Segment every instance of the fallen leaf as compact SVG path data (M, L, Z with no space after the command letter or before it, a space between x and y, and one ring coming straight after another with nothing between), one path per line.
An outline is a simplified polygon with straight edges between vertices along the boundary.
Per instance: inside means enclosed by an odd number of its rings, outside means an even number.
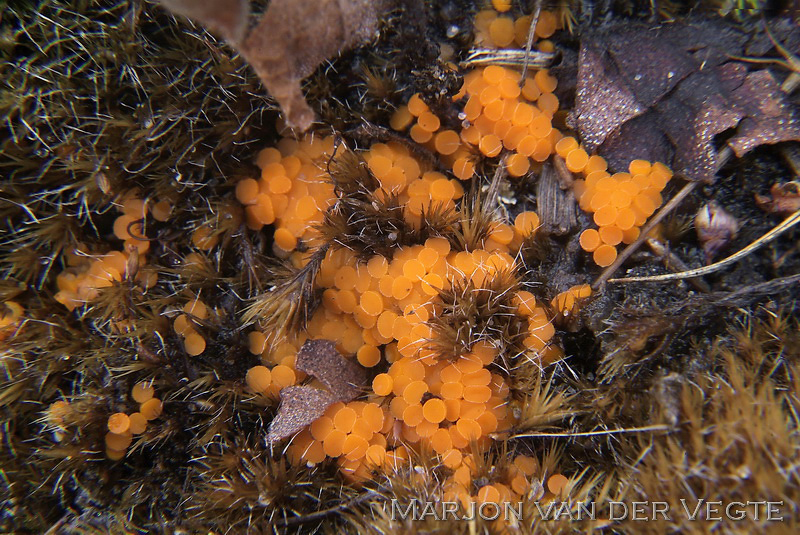
M361 366L349 359L344 358L336 349L333 341L322 339L306 341L297 354L295 366L299 370L311 375L328 387L337 400L344 402L350 401L360 394L367 385L367 379L365 371Z
M749 74L740 87L733 91L733 95L739 107L745 110L746 116L741 122L736 134L728 143L734 151L736 155L740 157L752 149L763 144L773 144L783 141L800 139L800 123L796 117L787 112L787 106L785 100L785 95L771 74L768 70L762 70Z
M624 170L630 160L637 158L665 162L677 172L692 180L713 181L717 169L715 136L729 129L739 128L729 142L738 157L761 144L800 139L800 123L796 107L790 104L768 70L749 72L745 63L731 60L731 56L744 53L749 37L723 21L702 20L695 22L667 24L653 27L626 23L585 35L581 44L575 106L567 122L579 133L588 150L598 152L608 160L611 169Z
M190 18L206 26L209 30L218 34L235 46L242 42L246 34L249 12L249 0L160 0L160 3L174 13Z
M276 415L272 421L266 438L267 444L292 436L300 431L323 415L329 406L336 402L337 398L331 393L327 391L308 386L292 386L281 389L280 393L281 401Z
M283 388L280 392L281 402L276 415L271 423L267 438L268 443L284 439L297 433L323 415L329 406L338 401L349 402L362 392L367 383L366 373L362 367L354 362L345 358L336 350L334 341L322 339L306 341L298 353L295 364L296 369L314 377L326 386L328 391L310 386L294 386Z
M353 46L371 39L377 31L378 23L377 13L383 10L381 1L363 0L272 0L264 14L252 30L246 31L250 10L248 0L160 0L162 4L174 12L191 18L227 39L244 57L279 104L289 125L304 131L310 127L316 116L305 100L301 87L302 79L308 76L324 61Z

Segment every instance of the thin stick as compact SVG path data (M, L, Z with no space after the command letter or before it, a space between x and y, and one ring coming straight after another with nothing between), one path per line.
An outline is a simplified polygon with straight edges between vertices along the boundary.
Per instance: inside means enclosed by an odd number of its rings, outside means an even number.
M527 73L530 54L535 33L535 29L537 25L541 10L541 0L536 0L535 7L532 17L527 37L525 51L525 58L519 84L521 88L524 85Z
M470 68L483 65L497 65L515 67L526 66L540 68L547 68L552 64L556 54L553 52L530 51L527 55L524 49L492 49L474 48L469 51L467 58L458 64L464 68Z
M800 74L796 72L792 72L784 81L781 86L782 91L788 94L793 93L796 88L800 85Z
M355 497L347 502L316 512L301 516L291 517L275 524L282 527L289 527L325 519L329 516L348 509L351 507L378 495L375 490L370 490L363 494Z
M799 209L780 224L743 249L732 255L711 265L691 270L654 276L621 278L608 280L613 283L627 282L652 282L684 279L706 275L718 271L724 267L743 258L759 248L773 240L783 233L789 230L800 221L800 211Z
M540 437L544 438L553 437L578 437L597 436L618 434L625 433L646 432L655 431L665 431L670 429L670 427L665 425L653 425L637 428L617 429L602 431L567 433L527 433L511 436L512 439L519 438L535 438Z
M662 256L665 264L667 268L674 272L687 271L690 269L681 259L664 244L655 238L648 238L646 241L647 245L657 254ZM702 292L707 293L711 291L710 287L702 280L691 279L690 281L696 288Z

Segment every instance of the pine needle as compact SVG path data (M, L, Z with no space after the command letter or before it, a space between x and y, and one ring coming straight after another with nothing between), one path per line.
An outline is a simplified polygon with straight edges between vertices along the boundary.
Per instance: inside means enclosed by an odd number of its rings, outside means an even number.
M579 437L598 436L620 434L659 431L666 431L671 428L666 425L653 425L635 428L624 428L600 431L560 433L525 433L511 436L510 438L521 438L572 437Z
M776 238L796 225L800 220L800 209L786 219L780 224L738 252L728 257L713 264L699 268L681 272L652 276L612 279L607 282L614 283L643 282L656 282L672 280L679 280L702 276L713 273L720 270L726 266L739 260L745 257Z

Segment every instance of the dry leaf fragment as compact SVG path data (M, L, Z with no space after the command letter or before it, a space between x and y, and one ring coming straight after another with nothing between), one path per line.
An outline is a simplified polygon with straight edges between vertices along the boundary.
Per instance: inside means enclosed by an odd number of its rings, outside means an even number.
M268 444L294 435L322 416L330 405L336 402L337 398L329 392L308 386L291 386L282 389L280 393L281 401L276 415L270 425L266 440Z
M782 184L774 183L770 189L771 197L755 194L755 200L759 207L767 212L788 215L800 210L800 182L794 181Z
M279 103L289 123L305 131L314 120L313 112L306 102L301 90L301 81L312 72L325 59L335 56L341 51L371 37L377 28L377 7L379 3L367 0L273 0L257 26L248 36L242 48L242 53Z
M349 402L361 393L367 382L365 371L357 364L345 358L336 350L334 342L322 339L306 341L298 353L295 364L296 369L311 375L327 386L329 391L308 386L292 386L280 390L281 402L276 415L270 425L267 442L271 443L292 436L323 415L329 406L338 401Z
M351 360L344 358L336 349L333 341L322 339L306 341L297 354L295 365L297 369L314 377L326 385L337 400L348 403L362 392L367 383L366 375L363 368Z
M174 12L196 20L227 39L244 57L279 104L289 125L304 131L310 127L315 117L304 97L301 88L302 79L310 75L319 64L347 49L373 37L378 27L377 13L382 9L382 2L367 0L273 0L253 30L246 31L250 9L248 0L161 0L162 4Z
M210 1L190 0L160 0L161 3L174 13L190 18L202 24L212 31L219 34L233 45L237 46L243 41L246 34L249 11L249 0L214 0Z

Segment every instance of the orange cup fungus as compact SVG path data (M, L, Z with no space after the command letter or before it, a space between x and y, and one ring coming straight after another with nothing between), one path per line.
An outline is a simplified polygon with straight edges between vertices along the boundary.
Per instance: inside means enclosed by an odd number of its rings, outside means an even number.
M245 206L245 217L248 228L257 230L266 225L275 225L274 248L279 255L288 255L301 242L316 246L319 239L314 227L322 222L323 213L335 200L333 186L325 177L325 165L333 153L334 141L332 136L311 135L299 140L285 138L275 147L267 148L258 153L256 163L261 171L260 177L246 178L237 184L235 194L239 202Z
M24 311L23 307L14 301L6 301L0 305L0 342L1 342L16 332L17 329L20 325L23 318Z
M507 47L524 48L526 43L531 23L531 15L524 15L515 19L507 13L511 7L511 2L507 0L492 0L492 9L486 9L479 12L475 18L475 44L480 47L501 48ZM555 13L547 11L541 11L534 33L536 48L544 52L552 52L549 41L544 41L552 35L560 26L559 20Z
M490 158L498 157L505 149L510 152L506 165L510 176L517 177L525 175L533 165L543 162L553 153L555 144L562 138L560 132L552 126L552 119L560 105L554 94L558 81L545 69L530 72L520 88L519 72L496 65L472 70L464 76L464 84L453 100L463 102L464 128L458 133L442 125L419 94L413 95L407 105L399 107L390 119L390 126L397 131L407 131L411 139L437 153L458 179L469 180L475 174L475 164L480 155ZM514 19L503 13L510 9L510 2L494 2L495 10L481 11L475 18L476 44L491 47L524 46L531 23L530 15ZM558 27L557 17L551 12L541 12L535 32L537 38L548 38ZM539 41L537 46L544 51L552 52L552 43Z
M183 337L184 350L191 356L196 356L202 354L206 348L206 340L195 328L199 322L208 318L208 308L201 300L196 298L186 303L183 309L184 313L177 316L173 322L173 327L176 332Z
M365 481L375 470L392 471L407 463L413 451L433 451L452 474L446 484L447 491L467 500L476 463L471 448L486 449L495 434L506 432L513 423L507 380L494 365L498 350L487 340L472 340L469 350L455 356L439 354L429 342L437 335L430 323L445 309L439 293L468 282L481 289L500 272L519 268L516 256L524 241L534 237L541 221L535 212L523 212L511 223L495 222L479 245L470 251L456 250L447 238L433 236L417 244L396 248L391 255L360 259L349 249L331 245L320 265L314 285L322 300L303 330L278 341L256 330L248 335L249 352L261 356L261 363L246 372L246 385L255 394L278 398L282 388L304 381L305 375L294 367L297 353L307 339L331 339L342 355L376 371L364 399L331 405L321 417L292 438L287 451L292 463L314 465L331 457L350 481ZM463 99L466 127L445 123L417 93L391 116L390 126L436 153L455 178L442 174L399 142L376 143L360 153L378 184L374 195L396 194L408 226L420 228L423 213L434 205L453 210L465 192L460 182L473 178L479 157L494 158L506 151L509 176L521 176L549 157L563 137L551 124L559 103L552 94L557 82L546 70L532 72L520 88L518 72L492 65L468 73L459 99ZM324 166L333 152L333 138L307 136L299 140L283 140L258 154L261 177L245 179L236 186L236 197L245 207L248 225L255 230L273 224L275 249L299 267L308 262L308 254L299 252L323 243L314 227L336 199ZM527 328L522 344L545 364L563 356L552 342L555 332L548 310L529 293L520 291L515 297L516 313ZM501 45L524 41L531 18L512 19L495 13L493 17L480 13L479 34ZM529 491L528 478L535 470L520 460L504 482L477 492L485 498L521 495ZM543 13L535 32L540 39L551 35L557 26L554 15ZM176 323L176 331L192 325ZM511 3L495 2L500 9ZM574 167L583 163L573 156Z
M586 251L592 253L594 262L602 268L614 262L617 255L616 246L621 243L630 244L638 238L641 227L662 203L661 192L672 176L672 172L665 165L641 160L630 161L628 172L610 174L604 159L595 155L589 157L573 137L565 137L556 146L557 153L566 161L568 169L574 173L581 173L584 178L575 181L573 188L582 210L593 214L593 221L599 228L584 230L580 236L580 245Z
M582 301L591 296L591 287L587 284L582 284L570 288L566 291L560 293L552 299L551 306L554 311L561 316L566 317L571 317L576 315L579 309L579 306Z
M473 441L483 448L490 444L489 435L507 430L513 421L508 408L509 389L505 379L491 369L497 352L489 342L477 341L469 352L453 360L439 355L427 346L434 332L427 322L442 310L438 292L456 282L471 279L479 286L500 270L517 268L510 246L535 233L539 219L531 212L519 216L517 226L497 224L484 242L483 248L470 252L451 250L451 244L443 238L430 238L422 244L397 249L391 258L375 256L362 263L347 249L331 248L323 261L316 281L323 294L321 305L308 323L306 332L277 344L264 346L262 337L253 337L265 363L247 371L247 384L253 391L276 395L280 392L270 392L280 363L294 356L306 339L325 338L333 340L342 354L356 358L364 367L378 366L386 359L389 369L373 378L368 403L357 401L335 406L291 442L289 455L298 462L315 464L329 457L336 458L342 472L353 480L363 480L376 467L386 468L404 459L401 448L426 446L455 465L453 449L464 455ZM547 363L562 353L549 342L556 332L546 310L531 297L520 291L518 314L527 320L530 329L524 343Z
M434 333L428 322L443 310L439 293L454 283L470 280L479 287L501 270L516 269L515 252L524 239L534 235L540 221L534 212L523 212L512 225L495 223L479 249L470 252L453 250L448 240L434 236L417 245L398 248L390 258L376 255L361 262L350 250L331 246L321 264L315 282L322 295L321 304L308 322L305 331L280 341L270 341L267 335L254 330L248 337L251 353L260 354L263 362L247 371L246 384L252 392L279 398L280 389L303 380L304 375L294 368L294 357L306 339L329 338L343 355L357 359L366 369L388 363L388 370L373 377L368 402L358 401L333 406L307 430L296 436L289 447L290 457L297 462L315 464L329 457L336 458L342 472L353 480L362 480L375 468L389 469L408 458L405 448L426 446L455 465L455 452L466 453L472 441L485 448L490 442L489 435L507 430L513 421L507 405L509 389L505 379L491 369L497 352L491 344L478 340L469 351L454 360L440 356L427 346ZM382 183L395 167L403 170L403 180L385 184L411 199L418 198L422 204L438 199L453 206L462 193L459 183L427 169L400 145L380 144L371 148L365 156L368 166ZM562 355L550 342L555 333L545 308L522 296L528 307L520 307L518 314L527 320L530 329L525 344L547 362ZM411 222L418 209L406 205Z
M463 115L468 125L460 133L441 127L441 122L431 113L419 94L414 95L407 106L403 106L396 111L390 123L396 130L404 130L410 125L409 135L415 142L425 145L438 154L459 180L469 180L474 174L476 161L479 155L494 159L506 149L510 152L506 164L510 177L524 176L533 165L543 162L554 152L554 146L561 138L560 132L552 126L552 117L558 109L558 100L552 93L556 87L556 79L545 70L531 72L521 90L519 86L519 73L515 70L493 65L471 71L465 75L462 90L454 99L463 101L464 109ZM495 22L510 19L498 18ZM415 111L419 113L414 123ZM411 121L403 120L410 115Z
M105 436L106 452L107 458L117 461L123 458L128 447L132 442L134 436L145 432L149 421L158 418L162 411L162 403L160 399L154 397L154 389L152 384L143 382L133 386L131 396L139 405L139 411L128 414L124 412L118 412L110 415L107 421L108 431Z
M115 238L122 240L122 250L102 253L89 251L83 244L66 254L67 268L56 276L56 284L58 288L54 299L71 311L80 306L91 302L98 296L100 291L125 279L132 278L144 290L151 288L158 282L158 274L154 271L143 267L147 264L147 253L150 248L150 242L145 235L145 221L151 211L148 204L140 198L135 190L125 196L117 206L122 214L114 220L113 233ZM121 329L125 328L124 321L114 321L114 327ZM129 270L132 265L138 266L134 276ZM131 262L130 257L135 252L137 262ZM159 217L164 216L163 211L159 211Z
M144 269L150 244L144 233L145 227L143 223L148 215L150 206L134 192L124 197L118 207L122 214L113 222L113 235L123 241L122 251L110 251L106 253L93 253L81 245L66 255L67 268L56 277L57 291L54 298L70 311L95 299L101 290L132 276L129 270L131 254L135 251L137 256L135 264L138 268L133 279L144 289L152 288L159 281L156 271Z

